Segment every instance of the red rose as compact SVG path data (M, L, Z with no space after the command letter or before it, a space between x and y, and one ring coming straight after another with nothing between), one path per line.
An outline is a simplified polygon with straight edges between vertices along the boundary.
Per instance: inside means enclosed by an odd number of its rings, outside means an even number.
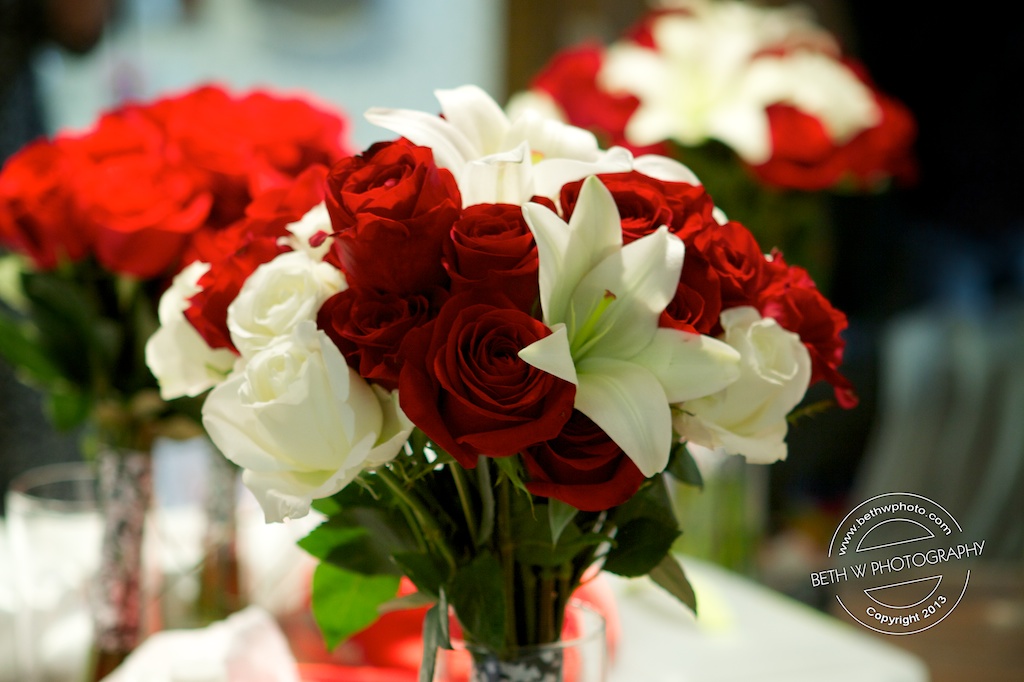
M842 362L846 342L841 335L848 325L847 316L834 307L818 290L805 270L796 266L785 266L780 256L776 256L776 265L782 267L782 276L762 293L758 306L762 315L776 319L782 327L797 334L808 350L812 365L811 384L824 380L833 386L837 402L843 409L857 406L858 399L849 380L840 374L838 369ZM772 271L781 272L773 266Z
M333 167L328 177L327 205L336 233L329 259L344 271L351 285L405 294L427 291L433 287L447 285L447 276L441 261L443 247L460 212L461 198L454 178L450 172L436 166L430 149L397 141L375 144L361 155L342 160Z
M767 108L772 146L771 156L765 163L751 167L755 174L764 182L778 187L808 191L819 191L833 187L839 183L846 169L846 162L841 152L820 120L788 104L774 104Z
M530 313L539 295L537 250L533 236L529 229L520 206L504 204L480 204L466 208L451 230L451 239L444 244L445 264L452 281L451 288L453 294L482 286L497 286L522 310Z
M474 293L464 293L447 300L435 320L409 334L400 351L405 358L399 381L400 404L404 412L425 434L467 468L475 467L478 455L500 457L515 454L526 447L556 437L571 414L576 386L529 365L518 357L519 350L550 334L549 329L496 294L487 299Z
M523 461L530 479L526 484L530 493L544 497L553 497L584 511L601 511L624 503L633 496L645 479L644 475L607 434L582 413L575 411L556 438L529 447L523 453Z
M348 362L363 378L379 384L389 390L397 389L403 358L398 350L406 336L413 330L424 325L435 316L437 306L426 295L405 295L362 289L350 288L333 296L322 305L318 317L318 326L323 329L345 356Z
M211 219L213 225L222 226L240 219L251 198L287 183L311 165L318 164L328 166L351 152L344 138L348 124L339 114L312 105L300 99L279 97L258 90L239 99L218 86L206 86L153 103L147 110L148 115L165 128L172 150L190 165L204 172L215 198Z
M655 231L662 225L668 226L671 232L687 242L695 233L717 226L713 217L714 203L703 187L684 183L658 180L635 171L603 175L597 176L612 195L618 209L622 224L623 242L627 244ZM561 190L560 201L567 220L573 213L583 180L565 184Z
M769 280L766 258L751 232L740 223L731 221L724 225L719 225L696 233L688 244L687 258L696 250L703 257L718 276L721 286L721 305L723 309L745 305L753 305Z
M192 259L210 263L211 267L197 282L201 290L190 299L190 306L185 312L185 316L211 348L226 348L235 350L227 325L227 308L236 297L245 281L259 265L268 262L288 248L279 244L279 239L288 234L285 226L299 219L323 200L326 168L313 166L289 185L272 190L259 197L249 206L245 219L223 230L207 230L196 236L190 254Z
M63 261L79 261L89 253L92 237L87 225L81 221L72 186L74 179L80 175L85 162L74 140L58 139L53 141L40 140L27 145L9 159L0 173L0 244L12 251L26 255L41 270L53 270Z
M240 122L246 137L252 146L257 165L249 172L249 189L254 195L286 183L311 165L317 164L329 167L339 160L350 155L352 151L347 141L348 123L340 115L325 108L314 106L305 99L278 97L263 91L256 91L247 95L239 101Z
M916 123L909 109L901 103L876 91L876 101L882 112L882 120L878 125L862 132L843 147L841 151L855 183L862 188L873 189L891 178L903 184L911 184L917 179L917 168L912 148L917 132Z
M871 190L892 178L908 184L916 178L916 167L911 148L916 135L916 126L912 115L904 105L877 90L862 65L846 58L842 62L870 89L881 114L879 123L860 132L847 142L840 144L835 142L818 119L790 105L775 104L767 108L772 141L772 155L766 163L751 168L763 182L780 187L809 191L818 191L835 187L847 181L860 190Z
M83 210L95 234L95 255L100 265L113 272L147 278L171 274L179 268L182 255L193 233L203 226L211 205L211 196L203 189L201 181L191 169L169 165L160 157L138 154L120 156L106 160L83 175L79 189L89 201Z
M696 249L690 249L685 253L680 282L674 297L660 317L659 326L670 327L691 332L711 335L718 328L722 305L721 283L717 273Z

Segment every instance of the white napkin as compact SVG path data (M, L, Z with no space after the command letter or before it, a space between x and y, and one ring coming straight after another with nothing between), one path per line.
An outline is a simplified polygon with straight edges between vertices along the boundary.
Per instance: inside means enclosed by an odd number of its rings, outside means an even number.
M196 630L169 630L153 634L112 673L104 678L104 682L300 682L297 665L282 631L267 612L257 607L249 607L224 620Z

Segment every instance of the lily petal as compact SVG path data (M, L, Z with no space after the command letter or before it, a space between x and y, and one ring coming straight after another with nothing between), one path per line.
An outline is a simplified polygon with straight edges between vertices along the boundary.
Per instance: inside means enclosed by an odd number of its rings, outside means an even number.
M659 328L650 344L641 354L632 360L649 369L661 382L669 402L674 404L716 393L737 380L740 375L740 354L732 346L711 337L667 328Z
M663 471L668 462L672 436L671 410L661 383L650 371L631 362L607 358L591 358L578 363L579 381L574 406L602 428L625 453L645 476L649 477Z
M567 158L547 158L538 162L535 166L534 183L534 194L550 198L557 201L559 193L563 185L592 175L627 172L633 169L633 155L627 150L620 147L614 147L592 161L585 161Z
M482 203L504 203L520 205L532 198L532 166L529 159L530 153L529 146L525 142L512 150L484 157L466 164L458 177L458 183L462 197L464 207Z
M433 152L435 163L440 167L458 172L468 161L480 157L469 138L447 121L437 116L413 110L382 108L375 107L368 110L364 116L369 122L406 138L417 145L430 147Z
M436 90L434 93L440 104L445 119L469 141L476 150L475 156L467 156L466 160L504 150L502 144L510 126L509 122L503 110L485 91L474 85L465 85L454 89Z
M662 181L686 183L695 186L702 186L701 182L694 172L688 167L674 159L654 154L649 154L636 157L633 163L633 170Z
M663 227L615 251L603 260L586 275L577 287L574 294L574 310L577 320L585 320L598 311L609 291L615 298L602 314L593 332L593 345L587 353L626 359L633 356L649 344L657 329L659 316L675 296L684 258L684 243Z
M578 377L575 364L571 354L565 324L557 324L552 327L552 333L546 337L542 338L519 351L518 356L530 365L566 381L578 385Z
M572 219L568 225L549 209L539 204L527 204L524 208L524 216L536 240L538 249L540 298L545 322L549 326L561 322L568 322L571 298L577 285L587 273L602 260L618 250L622 242L621 227L616 206L610 192L592 175L583 184Z

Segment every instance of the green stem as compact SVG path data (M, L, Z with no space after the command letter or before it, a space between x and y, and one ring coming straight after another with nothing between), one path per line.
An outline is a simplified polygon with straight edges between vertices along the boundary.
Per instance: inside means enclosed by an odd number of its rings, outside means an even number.
M454 463L447 467L451 472L455 484L471 538L474 546L478 545L479 537L479 528L470 497L470 493L464 470L460 465Z
M498 484L498 512L496 522L496 527L499 553L502 564L502 571L505 584L506 623L505 628L507 640L511 642L517 640L516 595L514 548L512 541L510 524L511 514L510 483L506 477L500 477Z
M543 643L554 642L557 638L557 634L554 630L555 623L558 619L555 614L556 603L554 586L555 584L554 577L550 569L543 568L540 581L538 595L539 606L538 610L537 643Z
M413 514L426 540L438 550L453 573L456 568L456 562L453 554L446 541L444 534L434 518L421 502L410 493L390 470L385 467L379 467L374 471L396 496Z
M521 608L521 617L519 621L519 626L522 631L517 634L516 644L526 644L536 642L537 632L536 625L538 621L538 601L535 576L531 567L525 566L520 566L518 583L520 587L519 598L515 600Z

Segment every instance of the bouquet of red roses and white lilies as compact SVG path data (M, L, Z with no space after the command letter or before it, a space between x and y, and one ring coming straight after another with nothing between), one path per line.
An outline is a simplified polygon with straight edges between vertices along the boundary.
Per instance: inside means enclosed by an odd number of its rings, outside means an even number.
M314 579L314 611L330 643L370 624L406 575L435 607L427 614L427 652L442 639L450 605L468 639L507 654L520 646L557 640L570 594L597 567L626 576L646 575L692 604L692 593L669 548L680 532L663 481L667 473L693 480L686 442L768 463L786 457L787 418L813 382L829 381L843 406L856 400L839 370L846 318L822 296L804 270L762 250L745 227L726 218L687 167L662 156L635 156L624 148L601 149L592 133L528 112L512 120L483 90L467 86L437 93L443 115L372 108L368 120L401 136L317 171L255 210L218 259L182 270L161 304L161 328L150 342L150 364L168 396L206 392L204 423L217 448L238 465L270 522L303 516L314 506L327 518L301 545L322 560Z

